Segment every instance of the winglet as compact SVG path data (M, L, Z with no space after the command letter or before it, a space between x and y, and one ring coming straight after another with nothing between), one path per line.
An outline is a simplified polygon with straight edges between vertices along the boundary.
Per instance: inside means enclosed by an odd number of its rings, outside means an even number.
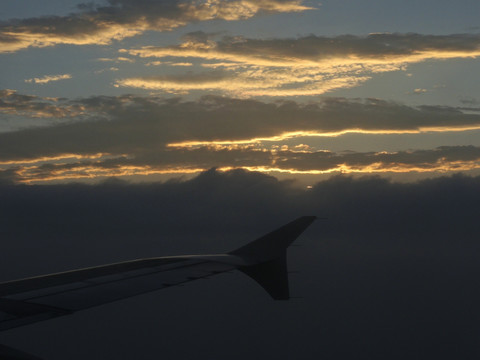
M231 255L238 256L253 263L258 263L263 262L277 258L283 255L285 251L293 242L316 218L315 216L303 216L243 246L229 253Z
M288 275L286 257L286 250L290 244L317 218L314 216L305 216L297 219L255 240L248 244L229 253L231 255L238 256L252 264L238 268L243 272L254 280L260 285L276 300L289 300L289 294Z

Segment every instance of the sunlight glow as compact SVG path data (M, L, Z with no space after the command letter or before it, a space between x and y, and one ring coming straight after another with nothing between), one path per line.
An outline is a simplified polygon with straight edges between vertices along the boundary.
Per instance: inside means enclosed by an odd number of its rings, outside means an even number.
M74 154L70 153L68 154L62 154L55 156L46 156L37 158L29 159L23 159L4 161L0 161L0 165L15 165L32 164L36 164L45 162L62 161L70 160L91 159L99 159L109 157L112 155L108 153L100 153L83 155L79 154ZM121 157L127 155L118 155L114 157Z
M237 167L229 166L220 167L216 169L223 172L238 169L257 172L290 174L315 175L341 173L349 174L354 173L409 173L413 172L422 173L440 172L443 173L454 171L468 171L476 169L480 169L480 163L478 160L468 161L447 161L443 158L434 163L421 165L415 164L403 164L399 163L387 164L381 162L377 162L366 165L358 165L338 164L329 169L321 170L313 169L303 170L292 168L285 168L270 166L239 166ZM163 174L190 174L199 173L208 170L208 168L190 167L173 167L157 168L153 166L119 166L112 169L107 168L103 169L95 166L80 166L69 169L65 169L53 170L45 174L37 173L38 168L34 166L30 167L25 167L16 171L20 178L19 182L27 184L42 182L81 179L91 179L109 177L144 176Z
M167 147L178 148L190 148L204 146L231 145L240 144L257 144L263 142L273 142L282 141L294 138L307 137L338 137L347 134L375 134L379 135L400 134L416 134L432 132L456 132L476 130L480 130L480 124L475 126L441 127L437 126L433 127L419 127L418 129L406 130L378 130L354 129L349 129L333 132L302 131L286 132L279 135L267 137L260 137L248 139L232 140L195 141L186 141L167 144Z

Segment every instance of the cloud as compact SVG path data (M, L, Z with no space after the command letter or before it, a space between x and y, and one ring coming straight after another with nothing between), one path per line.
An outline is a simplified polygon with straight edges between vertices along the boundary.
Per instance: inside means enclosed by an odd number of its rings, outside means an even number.
M261 357L309 359L318 354L341 360L354 358L395 359L415 358L420 353L429 358L468 358L478 353L477 314L480 295L475 285L478 275L478 204L480 200L480 178L457 175L407 184L397 183L375 177L356 179L342 175L313 185L311 190L301 189L292 183L261 174L242 171L221 172L210 170L191 180L135 185L117 181L108 181L98 185L0 186L0 216L3 243L0 264L2 281L46 273L146 257L185 254L227 252L301 215L327 216L328 220L317 220L288 251L289 275L291 294L303 298L285 303L272 302L260 287L238 273L228 274L135 298L61 320L64 325L44 323L45 332L27 328L18 330L10 340L13 345L18 335L34 334L36 339L29 351L48 355L53 331L62 339L54 352L69 354L69 349L75 348L73 359L85 359L93 352L115 357L146 358L161 351L168 358L191 358L204 348L212 358L220 358L240 340L262 340L231 355L233 360ZM78 330L85 334L101 320L107 327L101 341L87 341L78 348ZM177 346L188 330L191 346ZM159 344L158 329L159 323L172 329L163 333ZM129 341L129 347L111 346L120 340ZM213 336L218 341L216 346L206 348ZM180 322L189 324L188 329L174 326ZM63 330L65 326L77 329L73 334ZM117 316L123 310L131 316Z
M85 144L109 149L95 152L113 152L110 146L119 147L131 143L133 147L151 146L155 148L168 145L182 147L258 143L268 141L280 141L291 137L336 136L351 132L379 134L460 131L480 128L480 118L479 114L466 114L457 108L440 106L427 106L411 107L393 102L374 99L325 98L316 102L305 104L289 101L272 103L212 96L206 96L197 101L128 95L114 97L96 96L75 100L42 98L4 90L0 95L0 109L9 114L20 114L32 116L53 116L57 110L59 116L65 112L65 116L82 115L83 122L42 129L31 129L4 136L0 142L2 158L14 156L14 143L35 144L40 140L32 141L38 137L44 138L44 144L51 143L50 136L61 142L65 139L68 144L84 143L85 151L92 150ZM32 156L45 155L42 148L31 150ZM62 146L53 151L73 153ZM184 82L193 81L185 75ZM197 82L201 83L205 80L200 77ZM27 145L23 153L29 153ZM221 78L222 73L217 73L217 77Z
M268 173L311 174L359 173L440 173L466 171L480 169L480 148L472 146L444 146L435 149L392 152L354 152L336 153L329 151L298 151L292 150L270 151L246 147L200 148L192 150L174 150L156 149L152 152L145 149L135 154L123 155L98 154L90 156L82 156L66 154L53 158L34 159L27 161L15 161L0 163L14 168L13 174L18 182L61 181L75 179L134 176L143 176L163 174L181 174L198 173L215 166L220 171L239 169Z
M427 89L421 88L417 88L415 89L414 89L413 93L416 94L420 94L427 93L428 91Z
M6 90L1 93L0 111L9 114L33 117L55 117L67 120L62 123L45 127L27 128L0 134L0 168L15 168L19 179L26 181L172 173L194 173L216 166L223 169L238 168L267 172L312 173L357 172L362 173L463 171L477 169L480 156L476 147L448 147L387 153L383 152L357 153L351 152L339 153L308 147L309 138L327 136L333 137L348 133L391 134L460 131L480 128L480 116L476 113L464 113L457 108L438 106L412 107L376 99L327 98L315 103L305 104L288 101L273 103L208 96L196 101L127 95L115 97L99 96L75 100L39 98ZM285 140L300 136L306 145L296 148L286 146Z
M177 63L171 63L168 65L175 66L181 66L186 67L193 66L193 64L188 62L179 62Z
M5 89L7 90L0 90L0 114L4 114L29 117L32 118L62 118L78 116L82 113L82 106L78 104L67 104L65 99L55 98L49 98L20 94L13 90Z
M25 82L28 83L45 84L51 82L73 78L71 74L62 74L60 75L46 75L42 77L38 78L36 78L26 79Z
M186 1L170 0L161 1L145 0L109 0L106 6L80 5L78 12L65 16L47 16L34 18L9 20L0 24L0 52L12 52L29 47L44 47L59 44L67 44L80 45L95 44L106 45L112 41L134 36L149 30L158 31L168 31L188 23L215 19L232 20L246 19L262 13L299 12L312 9L302 5L301 0L190 0Z
M194 32L184 37L184 42L180 45L163 47L147 46L137 49L125 50L125 52L142 57L165 57L169 56L184 57L196 57L204 59L223 60L253 65L257 64L271 66L291 65L301 67L308 65L315 65L335 59L343 58L345 63L366 62L370 60L377 63L386 62L416 62L431 58L440 59L456 57L472 57L480 55L480 36L469 34L433 35L388 33L372 34L365 36L343 35L335 37L326 37L311 35L294 39L250 39L239 36L235 37L225 37L217 41L212 40L210 35L199 32Z
M10 188L0 188L4 199L1 203L2 214L14 222L3 222L15 231L31 229L12 225L17 222L34 221L44 222L45 218L56 219L48 212L40 212L35 216L16 216L16 208L33 214L39 206L50 206L60 217L75 218L78 211L85 216L96 216L89 211L102 213L108 218L117 219L119 226L137 228L127 221L119 221L115 213L127 217L131 216L141 221L143 216L158 222L158 215L154 208L161 212L173 212L169 218L175 224L189 218L199 225L211 214L202 212L202 208L217 208L218 216L228 222L237 222L241 225L249 221L256 223L264 219L252 220L262 213L270 220L268 214L280 213L286 218L301 214L331 215L330 220L319 231L348 233L355 230L343 227L334 230L329 226L338 226L339 222L350 222L363 231L392 231L407 234L414 228L419 232L442 231L438 226L449 227L449 223L438 222L438 218L447 219L453 217L457 223L464 216L455 212L472 211L467 217L473 219L477 216L473 209L479 196L480 177L470 177L458 175L425 180L414 183L399 183L372 176L355 179L349 176L341 175L313 184L310 190L298 187L293 181L280 181L273 177L261 173L238 170L223 172L211 169L190 180L177 179L165 183L133 184L110 181L91 186L78 184L35 186L17 186ZM420 213L429 224L438 224L432 228L419 219L410 224L405 224L402 219L389 215L394 213L414 218ZM239 219L221 211L224 204L230 204L229 208L245 211ZM119 206L115 203L133 203L144 215L132 214L132 206ZM53 204L44 204L45 194L61 192L67 197L48 196ZM99 226L104 219L100 216L93 221ZM61 210L66 206L78 210L72 212ZM25 202L38 202L37 206L26 206ZM425 203L428 209L411 206ZM92 202L106 209L87 206ZM371 228L368 224L375 223L378 228ZM404 223L400 228L391 225ZM363 207L369 211L357 211ZM32 195L19 197L23 193ZM111 231L120 231L117 227Z
M117 71L121 70L117 67L109 67L111 68L106 68L98 70L96 70L95 69L94 74L101 74L108 71Z
M98 58L97 61L106 62L113 62L118 63L123 62L134 63L135 61L135 59L128 58L124 57L119 57L115 58Z
M112 127L112 131L126 128L130 131L150 132L158 128L159 135L155 139L156 143L190 146L241 143L252 143L270 139L276 141L295 136L338 136L348 132L371 133L418 133L428 131L460 131L480 128L480 117L476 114L465 114L458 108L443 106L424 106L412 107L393 102L376 99L325 98L318 101L305 104L292 101L283 101L272 103L262 101L211 96L206 96L196 101L183 101L179 99L166 99L156 96L145 97L132 95L114 96L96 96L75 100L51 98L43 98L29 95L23 95L11 90L3 90L0 94L0 105L4 112L28 114L25 111L31 111L31 116L40 116L36 109L49 109L48 117L56 110L60 112L81 112L88 124L70 126ZM206 76L184 76L181 81L188 84L195 83L201 84L207 81L224 81L224 72L213 72ZM97 119L109 119L114 121L100 123ZM163 81L169 81L170 77L164 76ZM78 129L79 135L84 131ZM198 121L192 122L192 117Z
M471 34L435 35L405 34L372 34L365 36L346 35L334 37L324 37L312 35L293 39L252 39L241 37L225 37L219 40L214 40L214 35L198 32L185 35L181 45L160 47L148 46L136 49L123 49L122 52L145 58L158 58L162 59L170 57L201 60L204 67L222 67L228 82L216 82L206 81L201 87L198 83L190 84L172 78L167 82L155 77L118 79L117 85L122 86L161 90L168 92L182 92L199 90L222 91L235 96L299 96L323 94L336 89L353 87L370 79L372 74L403 70L410 64L433 59L445 59L475 57L480 55L480 36ZM209 73L197 75L206 77Z
M363 76L354 76L344 73L329 79L325 76L312 73L308 74L303 71L297 71L293 70L288 73L283 70L277 71L256 69L252 71L238 68L219 71L163 76L135 77L117 80L114 86L119 87L141 88L151 90L159 90L167 93L178 94L186 94L193 91L215 91L224 93L228 95L242 97L280 96L284 97L295 96L309 96L323 94L336 89L354 87L370 78Z
M467 106L475 106L479 104L480 104L480 101L470 96L464 96L460 97L459 101L463 104Z

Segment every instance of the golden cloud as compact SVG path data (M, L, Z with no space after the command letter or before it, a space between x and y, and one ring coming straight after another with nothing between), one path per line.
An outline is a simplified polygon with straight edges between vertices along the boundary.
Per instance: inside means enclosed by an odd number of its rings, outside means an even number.
M262 96L298 96L323 94L336 89L354 87L370 79L372 74L404 70L411 64L433 59L445 60L480 56L480 36L464 35L434 36L411 34L373 34L366 37L344 36L330 38L313 36L295 39L280 39L262 40L239 37L227 37L217 41L212 40L208 34L197 32L185 36L185 41L178 46L156 47L151 46L119 51L144 58L158 58L163 59L169 57L200 60L202 67L218 69L211 73L189 74L193 78L203 78L205 82L193 81L185 81L184 76L163 78L159 77L140 77L117 80L116 86L135 87L172 93L182 93L198 90L223 91L230 95L239 97ZM224 79L212 79L221 71Z
M62 74L60 75L46 75L42 77L36 78L26 79L25 82L28 83L45 84L51 82L73 78L71 74Z
M308 149L289 150L285 147L277 151L268 151L249 148L216 148L206 147L187 151L179 150L156 153L155 157L100 154L83 155L79 154L66 154L58 158L39 158L32 161L21 161L9 163L19 181L28 183L32 182L117 176L130 176L162 174L188 174L206 170L215 166L221 171L236 169L273 173L309 174L354 173L410 173L468 171L480 169L480 148L472 146L446 146L434 149L392 152L356 152L336 153L328 151L315 151Z
M168 31L192 22L220 19L229 21L249 18L261 13L299 12L312 9L302 5L300 0L218 0L155 2L142 2L131 0L109 0L109 6L99 6L65 16L49 16L4 22L0 27L0 52L13 52L29 47L45 47L60 44L85 45L90 44L108 45L113 40L119 40L140 34L148 30L159 31Z

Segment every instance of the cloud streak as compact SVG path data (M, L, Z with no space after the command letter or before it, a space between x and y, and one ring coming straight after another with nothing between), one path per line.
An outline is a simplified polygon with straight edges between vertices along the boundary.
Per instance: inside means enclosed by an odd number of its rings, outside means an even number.
M302 5L301 0L190 0L186 1L170 0L160 1L144 0L140 1L132 0L108 0L108 4L104 6L96 6L89 4L78 5L79 11L66 16L47 16L34 18L9 20L0 24L0 52L13 52L29 47L45 47L60 44L85 45L92 44L107 45L113 40L119 40L141 34L147 30L160 31L168 31L192 22L220 19L230 21L250 18L261 13L299 12L312 9Z
M476 57L480 55L480 36L469 34L457 34L441 36L413 34L372 34L364 37L349 35L333 37L310 36L293 39L252 39L241 37L226 37L215 41L208 33L196 32L185 35L183 44L163 47L148 46L136 49L123 49L122 52L145 58L181 58L200 61L202 66L217 69L213 71L196 74L190 74L191 82L185 81L185 75L163 77L136 77L117 80L117 86L133 87L179 93L198 90L223 91L235 96L292 96L319 95L336 89L353 87L370 79L372 74L403 70L410 64L433 59L446 59ZM198 78L204 78L203 82L199 83ZM218 79L220 73L222 79Z
M82 156L67 154L53 158L33 159L27 162L13 161L8 163L12 176L19 182L30 182L92 178L165 174L180 174L197 173L215 166L220 172L235 169L271 173L312 174L353 173L406 173L410 172L425 173L439 173L465 171L480 169L480 148L472 146L445 146L434 149L392 152L353 152L337 153L329 151L297 151L293 150L270 151L239 147L233 148L202 148L191 150L160 150L127 156L114 156L106 154L97 154L90 156Z
M60 75L46 75L42 77L38 77L24 80L27 83L46 84L50 82L53 82L61 80L69 79L73 78L71 74L62 74Z

